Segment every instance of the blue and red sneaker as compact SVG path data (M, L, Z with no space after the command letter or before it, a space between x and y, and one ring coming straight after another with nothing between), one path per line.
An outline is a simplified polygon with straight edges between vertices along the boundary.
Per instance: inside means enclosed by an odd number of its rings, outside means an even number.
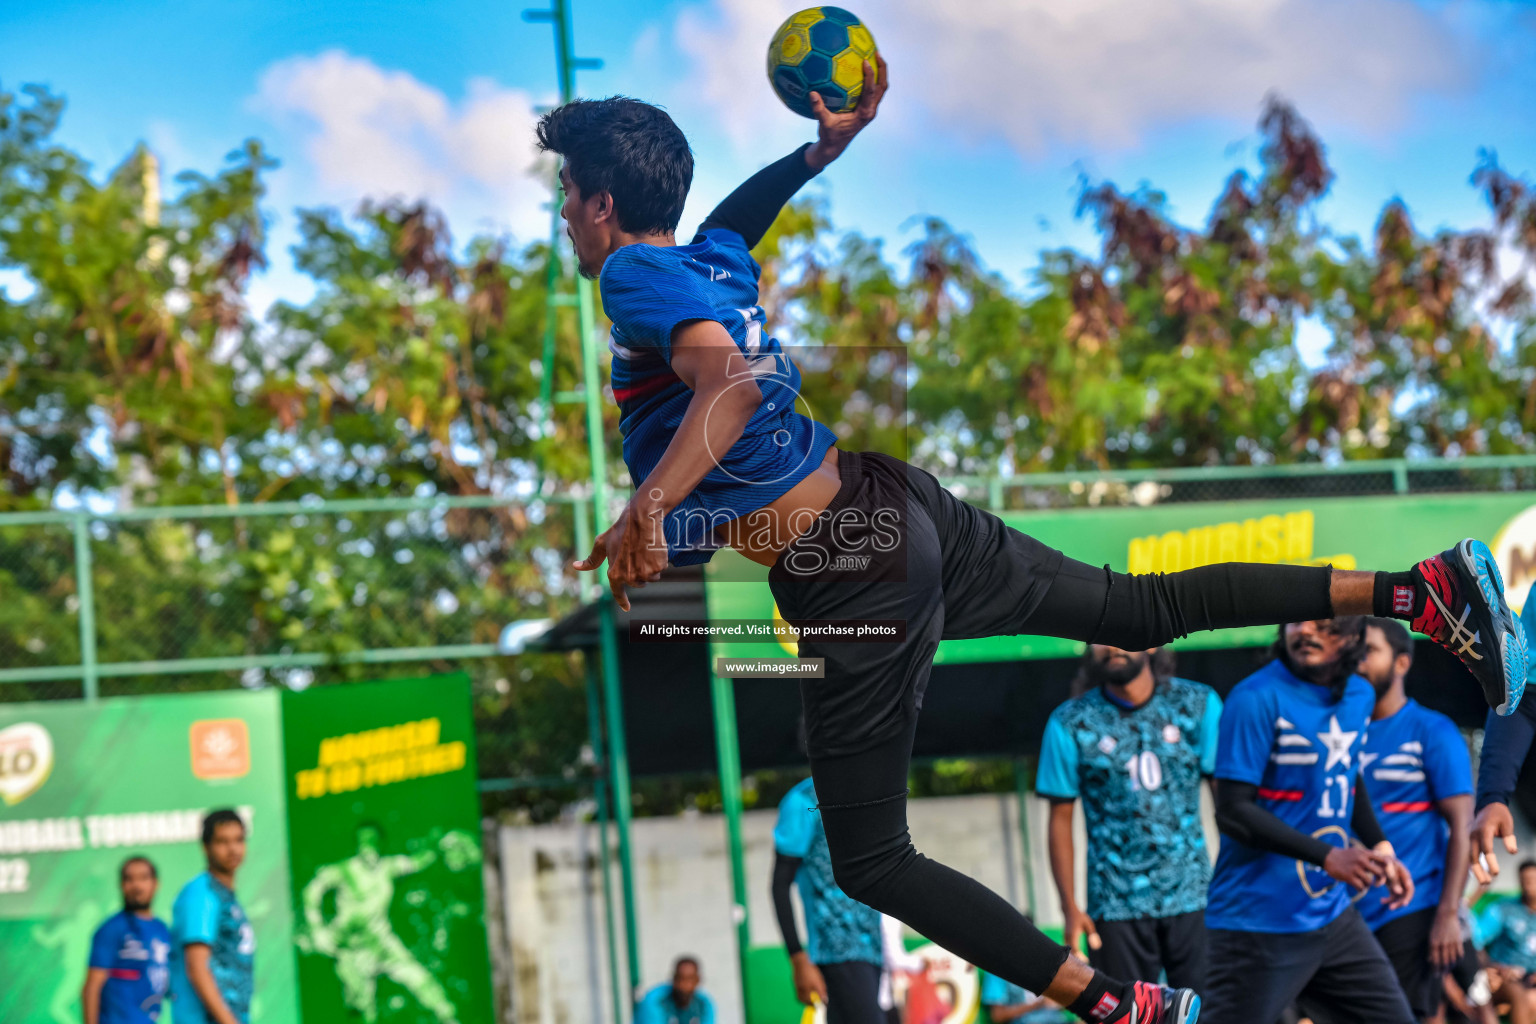
M1504 584L1490 549L1480 541L1467 539L1442 553L1419 563L1412 571L1428 592L1422 611L1410 624L1413 630L1425 634L1458 657L1479 682L1489 705L1502 717L1514 713L1520 702L1525 688L1529 641L1522 623L1512 613L1504 599Z
M1200 998L1191 988L1176 989L1137 980L1134 984L1133 1007L1128 1019L1131 1024L1196 1024L1200 1008Z

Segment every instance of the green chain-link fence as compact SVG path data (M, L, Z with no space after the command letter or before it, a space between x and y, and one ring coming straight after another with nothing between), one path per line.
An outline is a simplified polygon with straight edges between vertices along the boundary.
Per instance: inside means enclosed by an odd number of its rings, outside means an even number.
M462 499L361 501L145 510L99 514L86 511L0 515L0 701L50 699L273 683L307 686L318 672L358 674L380 663L445 663L493 656L500 627L517 619L557 616L576 604L576 582L563 565L576 542L576 516L571 502Z
M469 498L282 503L100 512L43 512L0 515L0 700L12 701L275 684L303 686L317 679L379 674L379 665L459 667L495 658L498 631L513 620L557 617L577 605L579 583L567 567L568 557L591 532L583 503L569 499L525 501ZM1536 489L1536 455L1451 460L1354 462L1341 465L1118 471L1113 473L940 478L962 498L996 509L1062 508L1270 498Z

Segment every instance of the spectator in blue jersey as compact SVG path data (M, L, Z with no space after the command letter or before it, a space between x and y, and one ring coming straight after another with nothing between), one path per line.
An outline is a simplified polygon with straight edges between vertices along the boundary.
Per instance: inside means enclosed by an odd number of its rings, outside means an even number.
M1174 677L1174 655L1163 648L1134 653L1105 645L1088 645L1079 672L1080 693L1054 710L1044 731L1036 789L1051 802L1048 843L1052 871L1063 912L1065 944L1075 950L1086 935L1092 965L1115 977L1156 978L1165 970L1170 987L1203 990L1206 971L1205 901L1211 871L1200 811L1200 782L1214 771L1221 700L1210 687ZM1075 897L1074 804L1081 799L1087 832L1087 908L1079 908Z
M886 1017L879 998L885 960L881 913L845 895L835 882L812 779L807 778L790 790L780 803L774 833L775 857L771 891L780 932L790 960L797 999L811 1006L813 994L827 1006L828 1024L884 1024ZM792 886L798 889L806 923L806 942L802 947L790 895Z
M1536 1019L1536 861L1527 860L1519 866L1520 895L1499 901L1487 907L1479 917L1476 931L1484 946L1484 951L1492 965L1491 972L1495 978L1493 997L1496 1004L1509 1004L1510 1024L1529 1024Z
M1536 708L1527 707L1509 716L1488 715L1480 754L1476 791L1476 815L1472 828L1472 871L1480 883L1488 885L1500 870L1494 842L1500 839L1510 855L1518 853L1513 820L1508 804L1536 734ZM1536 628L1536 584L1532 584L1525 598L1520 617L1527 629ZM1527 665L1528 677L1536 678L1536 659Z
M160 1019L163 1000L168 992L168 961L172 938L166 925L153 915L152 906L158 886L157 870L151 861L139 855L124 860L119 873L123 910L109 918L95 931L91 946L87 976L81 998L84 1024L152 1024Z
M1366 653L1357 670L1374 688L1376 699L1361 762L1381 829L1414 879L1414 899L1394 910L1383 886L1361 898L1358 908L1392 963L1413 1012L1420 1021L1436 1016L1444 997L1441 975L1461 958L1463 946L1459 913L1470 845L1468 832L1472 816L1472 777L1468 747L1454 721L1406 697L1405 680L1413 659L1413 638L1399 621L1371 617L1366 624Z
M235 874L245 859L246 827L243 819L231 808L211 811L203 820L201 837L207 868L184 886L174 903L172 924L173 944L172 994L174 1024L248 1024L254 981L255 932L235 894Z
M681 956L674 962L672 981L654 987L644 996L636 1007L632 1024L715 1024L716 1016L712 999L701 987L701 974L698 960L691 956Z
M1374 814L1359 768L1376 692L1355 670L1366 649L1364 616L1290 623L1281 628L1275 659L1231 690L1221 717L1217 759L1217 823L1223 835L1205 912L1212 955L1201 1024L1255 1024L1274 1020L1294 1001L1305 1012L1321 1005L1332 1011L1330 1018L1386 1024L1412 1024L1414 1018L1389 961L1351 902L1355 894L1385 880L1390 888L1389 909L1405 908L1413 898L1413 879L1397 859Z

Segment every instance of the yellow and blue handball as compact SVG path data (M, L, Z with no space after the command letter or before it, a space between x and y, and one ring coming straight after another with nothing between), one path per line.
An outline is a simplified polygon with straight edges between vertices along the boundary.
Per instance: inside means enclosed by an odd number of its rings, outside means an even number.
M844 112L854 109L863 88L863 63L868 60L873 66L876 49L873 38L867 27L849 11L832 5L806 8L792 16L776 31L769 48L767 70L771 85L781 100L794 112L808 118L814 118L809 94L817 92L830 112Z

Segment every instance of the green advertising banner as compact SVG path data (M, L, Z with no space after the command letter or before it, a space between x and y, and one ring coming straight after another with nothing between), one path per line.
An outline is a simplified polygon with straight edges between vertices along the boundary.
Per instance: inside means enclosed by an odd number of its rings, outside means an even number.
M147 855L157 866L161 886L153 910L168 923L176 892L205 867L199 832L205 811L220 807L236 807L250 826L247 857L237 876L237 891L254 927L257 946L252 1019L267 1024L293 1024L297 1016L278 703L276 692L235 692L109 700L97 703L61 702L0 705L0 1021L77 1023L82 1019L79 1001L92 935L103 920L121 909L117 870L127 855Z
M387 1024L438 1024L489 1021L493 1014L485 927L475 752L468 676L455 675L324 688L283 695L282 712L297 948L300 998L305 1022L356 1020Z
M1401 569L1470 535L1490 543L1505 578L1508 601L1517 611L1536 576L1536 493L1525 492L1176 504L1149 507L1003 513L1004 522L1082 561L1133 573L1168 572L1226 560L1298 564L1329 564L1342 569ZM768 570L724 549L706 567L706 608L714 623L771 622L778 616L766 579ZM993 662L1076 655L1081 645L1053 638L1010 636L942 642L935 663ZM1184 649L1258 645L1272 641L1275 630L1267 627L1192 635L1174 646ZM711 641L711 657L763 657L795 651L793 640L764 643L727 638Z

